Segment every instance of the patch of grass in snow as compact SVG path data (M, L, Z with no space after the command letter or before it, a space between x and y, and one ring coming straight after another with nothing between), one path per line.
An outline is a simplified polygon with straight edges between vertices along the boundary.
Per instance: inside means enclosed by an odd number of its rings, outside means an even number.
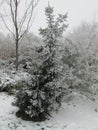
M9 123L8 124L8 128L12 129L10 130L15 129L15 130L20 126L17 126L19 125L13 122Z

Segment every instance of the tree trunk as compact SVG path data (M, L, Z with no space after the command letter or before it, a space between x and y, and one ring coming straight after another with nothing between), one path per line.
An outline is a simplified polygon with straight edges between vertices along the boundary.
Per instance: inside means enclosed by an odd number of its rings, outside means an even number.
M18 69L18 40L16 40L16 72Z

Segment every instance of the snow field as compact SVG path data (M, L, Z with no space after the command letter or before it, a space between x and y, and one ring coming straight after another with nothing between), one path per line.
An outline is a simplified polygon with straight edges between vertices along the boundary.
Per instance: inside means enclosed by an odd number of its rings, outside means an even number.
M72 99L68 102L67 103L63 103L63 105L60 110L59 112L55 113L51 119L44 122L39 122L35 123L30 121L24 121L21 119L16 117L15 114L15 112L19 109L13 106L12 105L13 100L14 102L14 97L6 94L7 93L0 93L0 130L98 130L98 111L97 113L98 106L98 102L93 102L85 97L78 94L73 95Z

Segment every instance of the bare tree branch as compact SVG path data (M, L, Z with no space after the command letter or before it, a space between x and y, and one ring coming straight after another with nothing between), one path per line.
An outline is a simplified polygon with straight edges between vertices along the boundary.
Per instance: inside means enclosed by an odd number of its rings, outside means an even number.
M14 14L13 8L12 5L12 0L10 0L9 6L10 5L11 17L14 24L15 26L15 18L13 17L15 17Z
M5 20L1 13L0 12L0 16L5 26L11 34L15 37L14 31L13 33L11 29L10 29L5 21Z
M21 20L19 27L19 33L20 33L23 26L25 22L27 17L29 16L27 23L27 24L26 28L22 34L20 34L19 39L20 41L21 39L28 31L31 26L30 27L31 18L32 20L33 10L37 5L40 0L37 0L34 4L34 0L31 0L30 4L29 5L24 14L23 18ZM29 12L30 7L31 9Z

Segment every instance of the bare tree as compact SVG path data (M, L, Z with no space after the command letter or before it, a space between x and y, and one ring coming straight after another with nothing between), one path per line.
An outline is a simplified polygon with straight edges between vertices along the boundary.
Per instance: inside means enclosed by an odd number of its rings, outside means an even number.
M30 28L32 24L33 10L36 6L38 4L39 0L23 0L25 1L17 0L6 0L9 8L10 10L10 14L11 22L13 26L13 29L10 28L7 23L4 16L1 13L0 15L5 26L10 32L13 36L15 42L16 50L15 48L16 52L16 70L18 70L18 60L19 44L21 40L22 40L24 36L28 31ZM26 7L24 12L20 18L20 15L19 14L21 13L21 9L20 7L21 1L24 5L24 3L27 4L27 7Z

